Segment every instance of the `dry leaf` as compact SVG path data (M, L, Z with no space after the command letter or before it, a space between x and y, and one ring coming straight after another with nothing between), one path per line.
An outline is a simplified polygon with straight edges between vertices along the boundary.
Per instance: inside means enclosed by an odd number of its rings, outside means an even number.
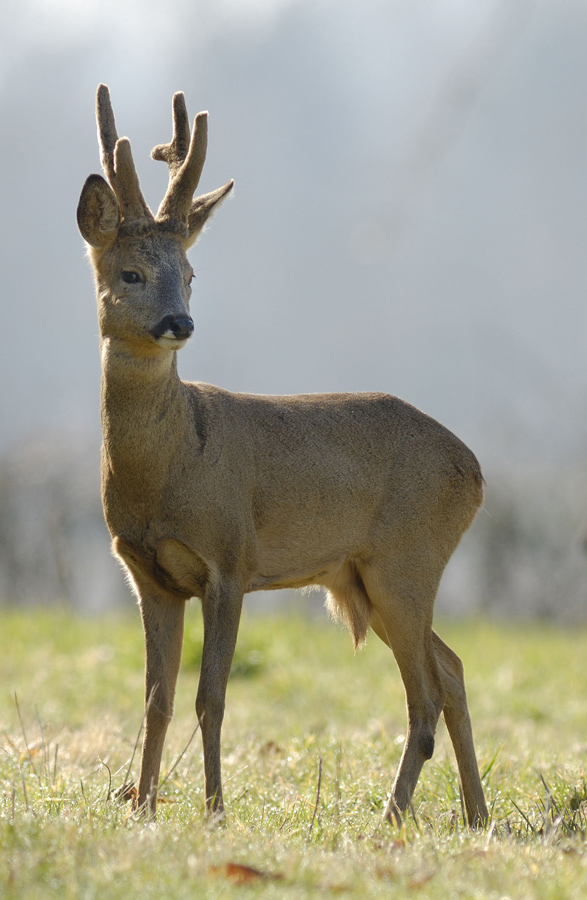
M40 753L41 745L36 744L28 747L20 753L19 762L21 765L25 760L34 758Z
M229 862L219 866L213 866L209 868L208 875L215 878L223 877L235 884L248 884L258 880L272 880L281 878L282 876L263 872L252 867L242 864Z
M424 873L411 879L408 883L408 890L417 890L426 885L435 875L434 871L429 873Z
M390 866L383 866L377 866L375 871L378 878L388 880L394 880L398 878L397 873L395 869Z
M129 801L136 802L138 796L138 792L133 782L123 784L123 785L115 791L113 793L113 798L121 802L127 802Z
M281 755L283 752L282 748L274 741L270 740L260 747L259 753L262 755L273 755L271 754Z

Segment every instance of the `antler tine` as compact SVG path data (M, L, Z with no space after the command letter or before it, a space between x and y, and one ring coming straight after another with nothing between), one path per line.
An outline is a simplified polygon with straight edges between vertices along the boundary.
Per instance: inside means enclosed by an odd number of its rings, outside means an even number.
M142 219L153 220L153 216L142 194L132 155L130 143L127 138L122 138L117 141L114 154L116 177L116 183L115 192L123 209L123 218L126 223Z
M196 117L191 137L184 95L179 92L174 95L173 106L174 133L171 143L156 146L152 152L152 158L167 162L170 172L170 177L168 189L157 213L156 220L174 220L186 225L194 193L198 185L206 157L207 143L207 112L201 112Z
M152 214L142 195L139 182L130 147L130 143L127 138L118 139L117 130L108 87L101 83L97 89L96 106L96 113L102 165L109 182L122 208L123 219L128 222L144 218L153 219Z
M182 165L188 152L190 143L190 126L183 92L174 93L172 104L173 108L173 137L171 143L158 145L152 150L151 155L153 159L166 162L173 173Z
M114 154L116 143L118 139L115 120L108 87L104 84L100 84L97 90L96 101L96 116L98 127L98 134L101 152L101 162L110 183L113 188L116 180Z

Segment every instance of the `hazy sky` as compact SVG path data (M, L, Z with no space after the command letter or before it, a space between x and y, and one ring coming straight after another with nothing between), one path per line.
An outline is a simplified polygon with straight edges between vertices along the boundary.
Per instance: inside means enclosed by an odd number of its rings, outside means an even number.
M586 284L587 6L578 0L506 1L434 0L230 0L147 2L124 0L20 0L3 4L0 14L0 110L3 346L1 355L0 448L44 432L97 432L99 367L93 287L74 217L84 177L99 169L93 95L100 80L110 84L120 134L128 134L147 199L156 207L166 184L165 167L148 159L151 147L170 138L170 96L184 89L191 116L204 107L210 110L209 150L202 191L236 178L236 191L191 255L197 275L193 309L197 332L180 359L182 376L255 392L377 389L399 394L443 421L473 446L482 461L582 459L587 450Z

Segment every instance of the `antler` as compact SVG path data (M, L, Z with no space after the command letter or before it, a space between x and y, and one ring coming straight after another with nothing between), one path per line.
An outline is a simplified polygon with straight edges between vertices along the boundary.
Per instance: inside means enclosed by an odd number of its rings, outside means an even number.
M101 151L101 160L105 173L121 207L123 220L128 222L143 218L153 219L153 216L141 192L128 138L118 138L108 86L100 84L97 91L96 104L96 115L98 126L98 134Z
M175 220L182 224L187 224L194 193L198 185L206 157L207 143L207 112L201 112L196 117L190 140L190 126L183 92L177 92L173 98L173 137L170 143L156 146L151 153L152 158L167 162L170 172L169 187L157 213L156 221L166 221Z

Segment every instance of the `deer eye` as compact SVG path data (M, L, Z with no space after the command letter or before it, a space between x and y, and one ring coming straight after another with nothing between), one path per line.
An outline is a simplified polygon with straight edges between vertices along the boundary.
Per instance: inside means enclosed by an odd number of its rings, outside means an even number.
M129 270L124 270L121 274L122 279L125 283L130 284L134 284L141 283L142 279L138 272Z

